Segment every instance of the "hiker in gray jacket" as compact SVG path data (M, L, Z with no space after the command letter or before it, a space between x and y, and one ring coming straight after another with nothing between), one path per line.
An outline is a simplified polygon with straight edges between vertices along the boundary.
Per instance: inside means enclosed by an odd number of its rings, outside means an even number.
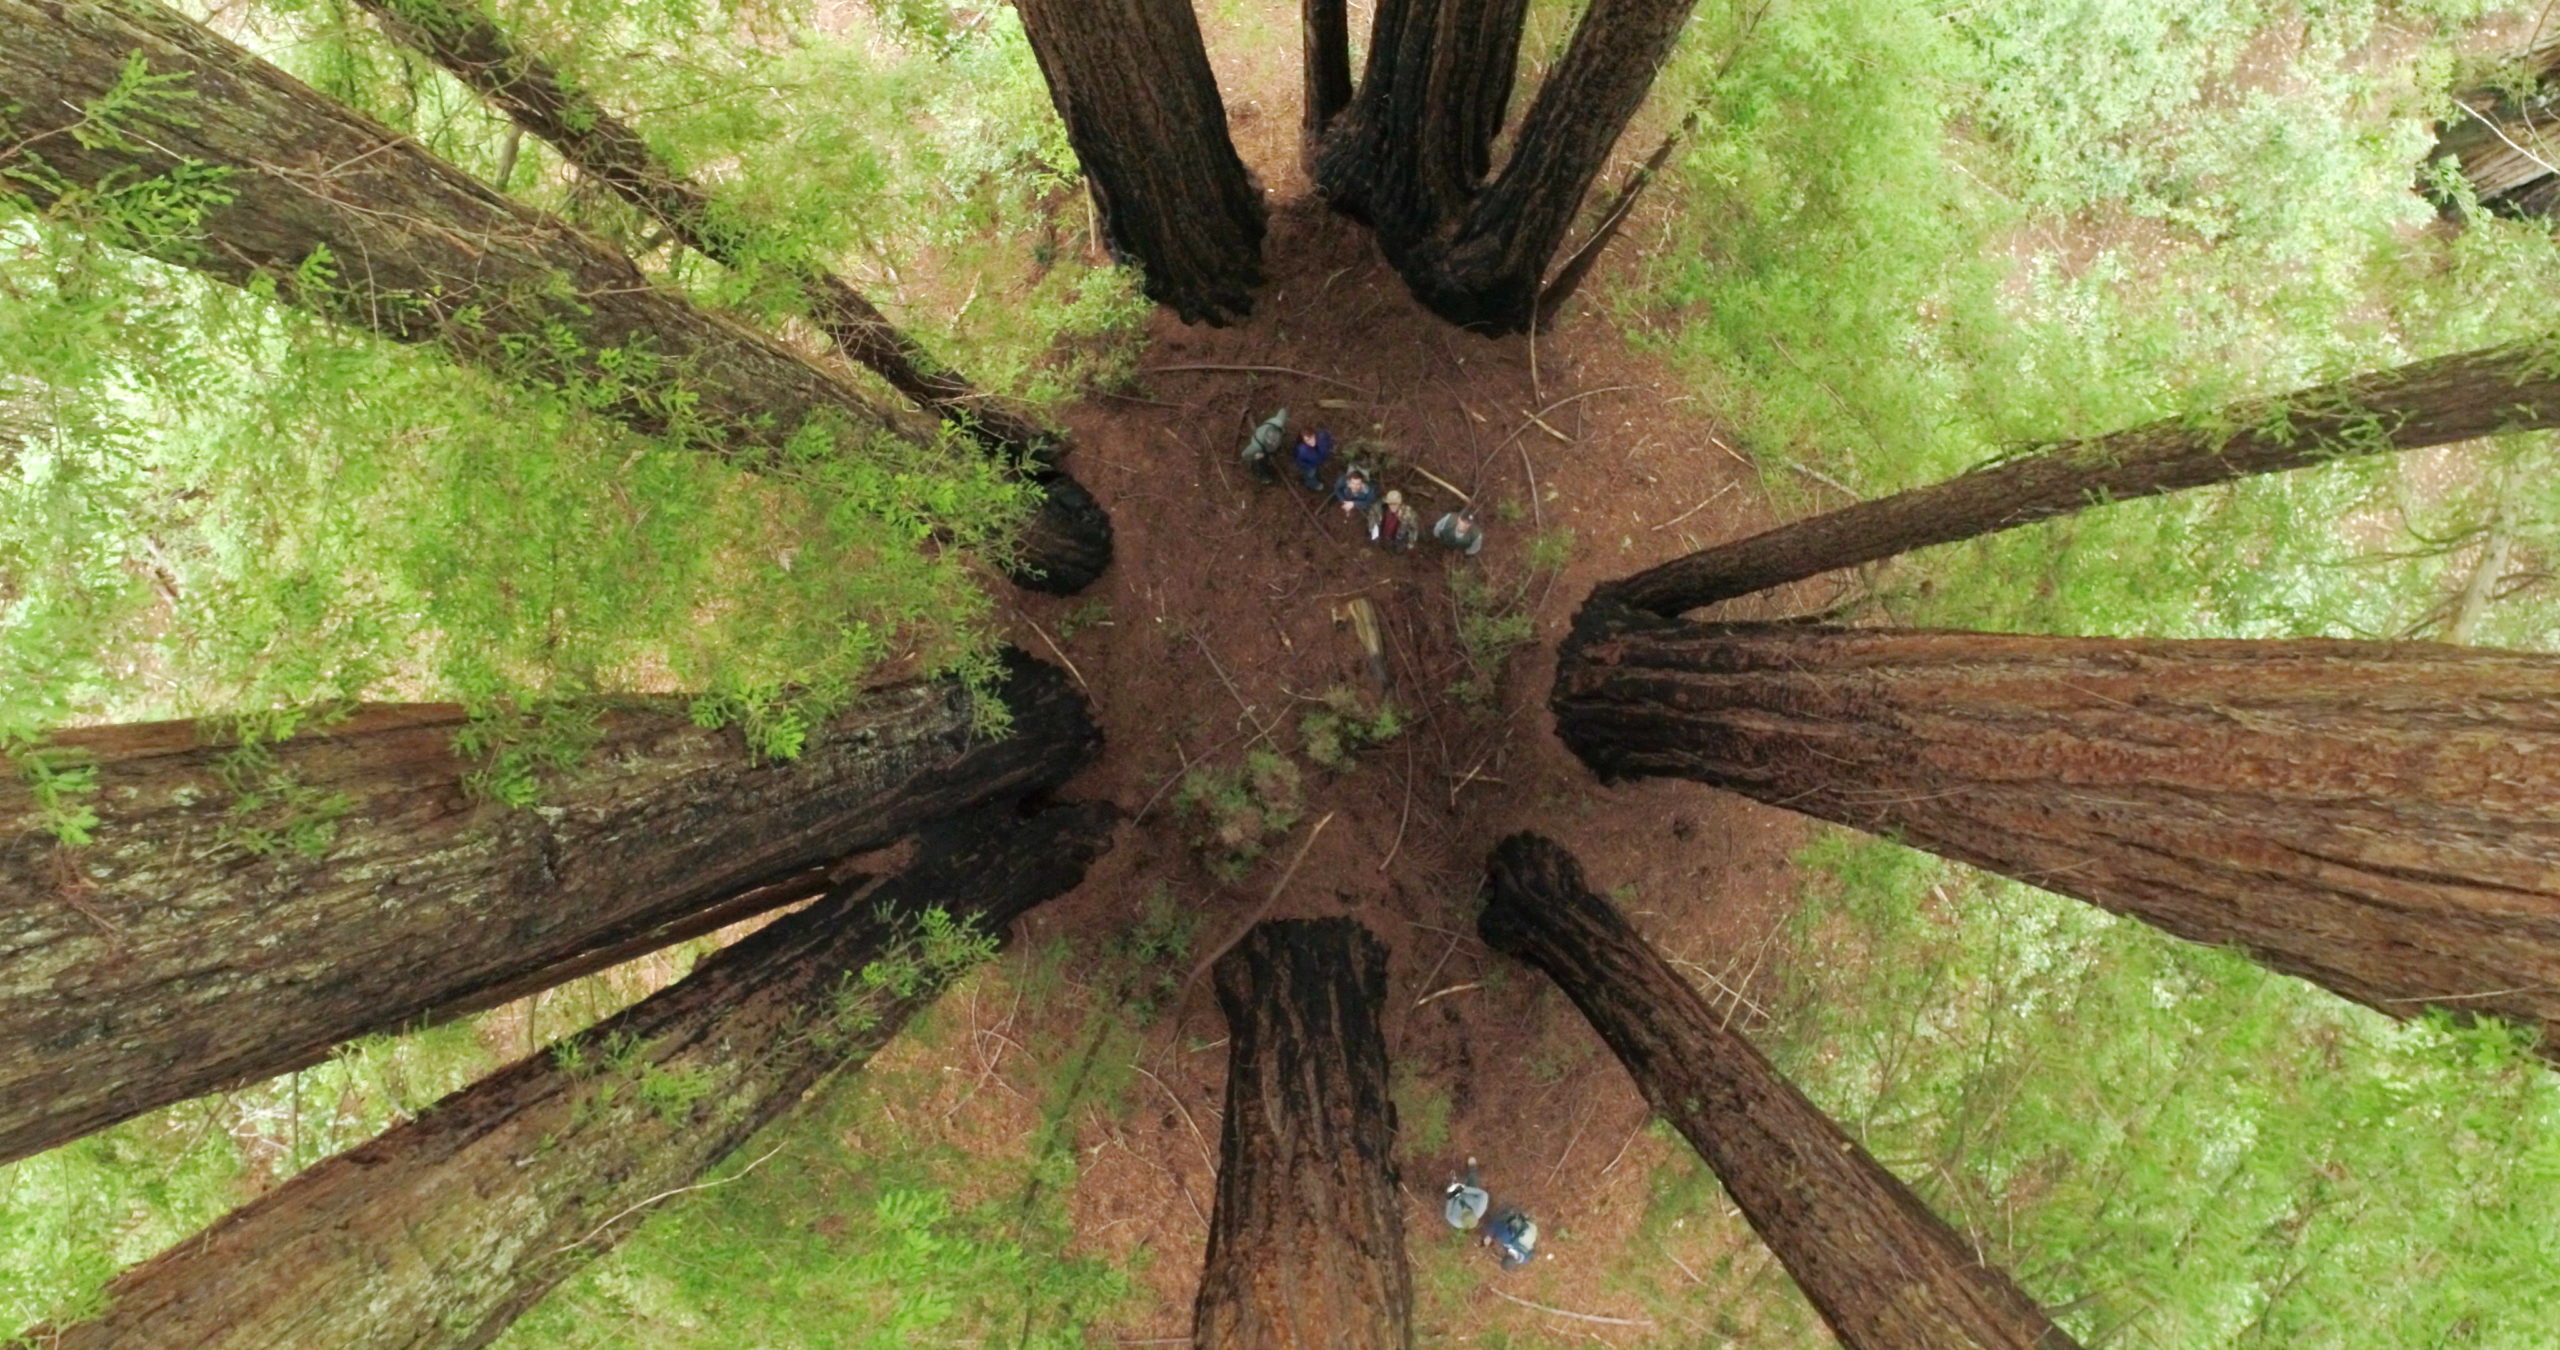
M1286 440L1288 409L1284 407L1255 428L1239 454L1256 481L1269 485L1278 481L1275 457Z

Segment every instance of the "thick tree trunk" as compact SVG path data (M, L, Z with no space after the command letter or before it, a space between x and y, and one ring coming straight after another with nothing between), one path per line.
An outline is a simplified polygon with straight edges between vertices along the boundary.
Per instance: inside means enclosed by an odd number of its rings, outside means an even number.
M1386 989L1385 950L1363 927L1349 919L1262 922L1217 963L1212 977L1232 1037L1218 1191L1195 1315L1194 1343L1204 1350L1411 1347L1413 1297L1393 1155L1396 1126L1379 1015Z
M2223 409L2209 416L2165 419L2089 440L2061 443L1933 485L1854 505L1684 556L1596 590L1592 602L1673 614L1840 568L2068 514L2090 504L2154 495L2357 455L2421 448L2506 432L2560 426L2560 334L2437 358Z
M1347 0L1302 0L1302 153L1312 166L1327 128L1351 100L1353 89L1349 60Z
M735 734L694 726L680 698L637 700L599 714L594 748L523 810L472 799L463 784L476 765L454 750L465 716L452 705L389 706L271 747L274 768L253 772L249 788L294 783L310 800L339 793L346 806L325 856L252 856L237 842L243 828L278 828L266 814L239 816L240 791L226 784L226 746L200 744L192 722L70 731L58 751L97 764L95 843L69 851L54 844L24 784L0 784L0 1162L168 1103L314 1063L341 1041L525 990L525 980L601 947L638 940L749 887L806 879L810 865L883 844L939 814L1061 783L1091 759L1100 739L1083 700L1054 668L1018 658L1001 694L1015 716L1013 736L991 743L972 738L969 696L951 684L912 684L884 691L830 723L794 763L759 762Z
M184 162L221 169L228 201L207 211L197 234L116 240L236 285L271 285L281 298L400 342L431 342L508 380L574 387L609 415L649 435L670 434L712 452L774 451L812 421L856 435L910 434L845 380L776 340L650 285L627 259L593 238L486 188L389 129L344 108L186 19L145 0L0 0L0 27L13 35L0 60L0 126L17 139L0 162L40 206L65 192L166 173ZM967 404L855 291L819 268L798 268L823 328L921 402L990 420L1008 416L987 403ZM1111 553L1110 526L1078 484L1063 480L1026 534L1015 580L1061 594L1079 588ZM666 174L629 130L606 119L576 143L616 188L646 189L704 245L736 258L740 245L692 185ZM129 54L139 54L153 74L185 76L184 95L118 112L123 137L71 134L89 108L116 86ZM551 82L520 99L565 132L599 109ZM1028 467L1044 487L1060 476L1043 453ZM330 266L316 273L304 268L325 250Z
M764 264L778 270L797 290L803 308L842 355L873 370L901 393L1013 464L1032 472L1055 498L1027 533L1024 565L1013 578L1036 589L1069 595L1089 583L1109 561L1110 524L1087 493L1055 465L1057 437L990 397L898 329L841 275L808 257L780 252L715 202L705 187L666 164L630 126L563 81L546 61L517 49L478 6L458 0L359 0L394 39L423 52L579 169L657 220L679 242L728 267Z
M1574 856L1541 835L1515 833L1493 849L1480 932L1489 946L1532 963L1556 981L1615 1052L1648 1101L1705 1159L1754 1228L1849 1350L2062 1350L2076 1345L2001 1270L1978 1262L1968 1241L1954 1231L1724 1023L1609 902L1591 891Z
M2560 1058L2560 673L2560 656L2346 641L2145 641L1771 625L1700 625L1587 608L1560 660L1553 704L1564 741L1603 777L1682 776L1876 833L2126 914L2193 941L2229 946L2396 1017L2434 1007L2509 1017L2542 1033L2544 1054Z
M1402 269L1423 305L1454 323L1487 334L1522 332L1533 324L1543 271L1566 239L1580 204L1667 58L1696 0L1591 0L1563 57L1550 72L1526 116L1510 158L1494 181L1475 199L1454 236L1417 254L1413 266Z
M1458 227L1488 170L1514 80L1527 0L1382 0L1377 9L1362 84L1317 156L1316 174L1335 207L1371 224L1389 261L1404 271L1436 240Z
M1143 269L1146 293L1190 322L1223 323L1251 312L1251 291L1261 283L1260 249L1266 222L1264 203L1229 140L1226 115L1189 0L1017 0L1016 6L1091 190L1104 231L1115 254Z
M2551 167L2560 161L2560 62L2560 39L2526 52L2518 62L2537 86L2521 95L2496 87L2471 89L2455 94L2456 114L2438 123L2438 140L2425 158L2429 163L2450 158L2472 186L2479 201L2493 210L2519 215L2548 215L2560 190L2560 175ZM2439 204L2449 211L2455 208L2451 198L2438 196ZM2420 190L2437 195L2421 174Z
M1108 837L1113 810L1096 804L1059 807L1023 819L1008 805L981 809L926 826L917 864L877 889L854 882L707 959L692 975L611 1020L444 1099L417 1119L319 1165L112 1283L102 1316L33 1337L55 1347L467 1348L487 1344L550 1289L638 1226L650 1202L694 1181L833 1070L862 1064L949 981L951 965L927 960L917 927L932 907L998 935L1030 906L1074 886Z

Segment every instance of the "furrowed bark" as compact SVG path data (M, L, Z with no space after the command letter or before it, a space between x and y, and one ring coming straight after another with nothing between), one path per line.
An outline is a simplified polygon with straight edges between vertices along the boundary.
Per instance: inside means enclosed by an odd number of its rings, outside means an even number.
M1371 224L1389 261L1405 271L1433 241L1458 227L1487 171L1513 84L1527 0L1383 0L1373 21L1372 39L1359 91L1317 155L1316 174L1334 207Z
M1195 1315L1194 1343L1203 1350L1411 1347L1412 1291L1393 1156L1396 1125L1379 1014L1386 988L1385 950L1359 923L1339 918L1258 923L1214 968L1215 991L1230 1027L1231 1047L1218 1191Z
M2061 443L1932 485L1853 505L1684 556L1595 590L1592 602L1673 614L1830 571L2068 514L2090 504L2155 495L2352 456L2414 449L2509 432L2560 426L2560 334L2442 357L2225 408L2208 417L2165 419L2090 440Z
M403 1028L422 1016L529 991L523 981L596 949L640 939L744 889L800 876L812 865L885 844L939 814L1060 784L1091 759L1100 739L1084 701L1056 669L1016 656L1001 696L1014 713L1014 734L994 743L972 738L969 696L949 683L888 688L825 726L796 762L760 762L733 732L695 727L680 698L630 700L600 713L594 748L523 810L473 799L463 784L475 767L453 748L465 716L453 705L388 705L271 747L275 767L250 783L294 782L312 794L344 794L347 807L324 857L252 856L237 841L240 828L277 826L267 815L234 817L241 794L224 783L225 746L200 744L192 722L77 730L57 737L54 753L97 765L95 843L65 851L44 830L44 812L16 778L0 786L0 1162L53 1145L158 1106L312 1064L348 1038Z
M1302 0L1302 153L1312 166L1327 127L1352 99L1353 87L1349 61L1347 3L1343 0Z
M1525 331L1533 324L1543 270L1562 245L1586 193L1605 165L1609 151L1641 105L1691 10L1695 0L1591 0L1564 55L1548 75L1524 120L1515 147L1501 172L1474 201L1453 237L1416 256L1414 267L1403 270L1418 299L1436 314L1471 330L1495 335Z
M2456 113L2438 123L2438 140L2425 158L2429 163L2450 158L2472 186L2479 202L2491 210L2514 215L2548 215L2560 193L2560 125L2560 39L2525 52L2518 62L2535 87L2522 93L2496 88L2477 88L2455 93ZM2418 187L2451 213L2456 202L2438 193L2422 173Z
M1608 1043L1655 1111L1681 1132L1716 1173L1744 1215L1849 1350L2073 1350L2077 1346L2003 1272L1976 1260L1969 1244L1720 1019L1611 903L1591 891L1574 856L1549 839L1525 832L1503 839L1492 852L1480 932L1489 946L1533 964L1553 978Z
M1260 247L1267 223L1263 203L1229 138L1223 105L1189 0L1017 0L1016 7L1087 180L1102 227L1115 255L1142 268L1146 293L1188 322L1222 324L1250 313L1253 290L1261 283Z
M599 391L603 411L649 435L672 434L713 452L774 450L812 420L872 432L892 424L854 389L779 342L649 284L625 256L563 222L503 198L390 129L330 100L197 24L148 0L0 0L0 98L11 143L0 167L30 172L10 184L38 204L79 212L76 195L198 164L224 170L229 201L206 212L196 236L114 240L239 286L271 286L281 299L399 342L432 344L510 380ZM101 137L83 114L115 88L130 56L155 75L184 77L176 96L133 103L111 120L117 134Z
M999 935L1024 910L1075 885L1106 842L1115 812L1105 804L1057 807L1026 818L1002 804L927 824L916 865L880 886L854 882L707 959L689 976L616 1017L444 1099L418 1118L317 1166L110 1284L106 1311L94 1320L32 1334L33 1341L55 1347L418 1348L453 1350L487 1344L546 1292L639 1226L653 1201L695 1181L833 1070L861 1066L952 978L920 955L915 925L933 907ZM865 973L915 976L873 987Z
M2436 1008L2506 1017L2540 1032L2545 1056L2560 1056L2560 656L2411 643L2127 640L1770 625L1703 625L1587 608L1561 659L1552 706L1564 741L1602 777L1681 776L1871 832L2108 908L2196 942L2240 947L2261 962L2399 1018Z

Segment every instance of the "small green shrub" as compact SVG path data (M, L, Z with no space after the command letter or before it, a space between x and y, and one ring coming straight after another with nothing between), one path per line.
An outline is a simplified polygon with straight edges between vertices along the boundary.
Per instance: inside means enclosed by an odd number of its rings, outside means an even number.
M1373 709L1359 691L1342 685L1325 691L1322 709L1304 714L1299 722L1303 748L1310 761L1337 772L1351 767L1356 751L1391 740L1406 728L1403 716L1390 699L1380 698Z

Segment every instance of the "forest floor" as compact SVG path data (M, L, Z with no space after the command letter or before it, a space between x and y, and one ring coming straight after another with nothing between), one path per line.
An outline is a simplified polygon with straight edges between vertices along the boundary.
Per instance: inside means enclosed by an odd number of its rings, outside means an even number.
M1649 1326L1624 1286L1680 1287L1682 1270L1629 1271L1623 1250L1645 1210L1652 1165L1677 1145L1642 1129L1649 1112L1614 1059L1549 981L1492 955L1473 936L1476 893L1488 847L1505 833L1532 828L1560 839L1719 1006L1757 1003L1780 969L1799 819L1686 783L1602 786L1553 738L1545 709L1555 644L1590 585L1769 522L1754 471L1670 377L1597 316L1568 322L1535 344L1466 335L1419 309L1361 228L1322 209L1298 165L1292 72L1220 60L1237 142L1273 204L1267 283L1251 321L1217 330L1155 318L1139 395L1103 397L1069 413L1075 471L1113 513L1118 562L1087 596L1018 603L1016 640L1035 654L1065 657L1092 696L1109 741L1102 761L1068 793L1117 801L1133 819L1083 887L1030 916L1020 950L1146 923L1150 901L1197 918L1180 971L1186 975L1260 917L1352 916L1391 952L1387 1036L1404 1115L1403 1176L1427 1342L1497 1327L1529 1340L1641 1337ZM1127 1120L1092 1114L1076 1127L1078 1241L1139 1271L1148 1292L1120 1330L1128 1343L1186 1337L1215 1179L1226 1043L1206 977L1183 984L1142 1033ZM1252 424L1284 405L1294 429L1322 425L1432 520L1471 492L1490 536L1480 558L1455 562L1427 542L1407 556L1375 549L1358 521L1311 492L1250 482L1235 454ZM1439 1219L1438 1190L1472 1154L1499 1204L1520 1203L1543 1222L1549 1259L1513 1276L1458 1243ZM1305 752L1300 721L1353 691L1371 708L1381 695L1345 612L1355 598L1374 604L1384 632L1390 699L1407 725L1336 772ZM1285 816L1246 869L1228 881L1211 865L1240 851L1211 837L1219 820L1178 804L1187 776L1233 772L1260 814ZM1077 1013L1014 1004L981 1071L1027 1079L1077 1046ZM978 1111L938 1115L961 1147L1013 1151L1039 1122L1030 1097L981 1091ZM1242 771L1250 750L1286 755L1297 773L1294 792L1283 774ZM1528 641L1505 647L1480 635L1512 613L1526 616ZM1000 987L969 1004L971 1030L1009 993ZM1488 661L1500 677L1488 695L1467 684ZM1606 1319L1569 1319L1518 1300Z

